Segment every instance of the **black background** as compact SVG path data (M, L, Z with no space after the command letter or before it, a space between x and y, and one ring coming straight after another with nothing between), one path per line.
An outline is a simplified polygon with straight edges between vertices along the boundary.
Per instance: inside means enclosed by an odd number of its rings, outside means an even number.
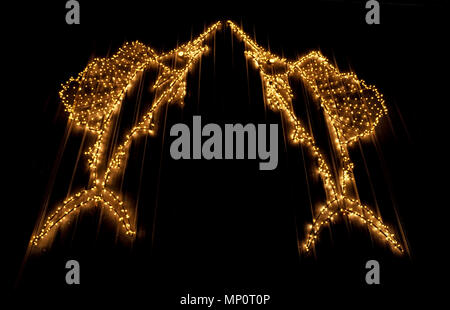
M9 182L4 194L7 226L8 261L5 276L7 286L19 296L37 296L36 304L57 304L60 300L109 302L114 309L122 302L138 303L156 309L173 308L187 292L198 296L219 296L227 293L272 295L271 305L276 309L300 307L306 303L342 303L349 307L362 307L375 302L409 304L419 298L436 299L430 293L439 294L437 279L441 276L444 247L437 240L444 237L438 230L443 204L438 203L441 164L446 152L434 126L444 113L445 98L439 95L444 90L445 68L443 6L437 3L415 1L401 2L381 2L381 25L366 25L364 2L322 1L256 4L234 2L186 3L94 2L81 1L81 25L66 25L64 2L58 3L33 3L9 9L6 42L10 48L5 63L10 72L7 93L11 95L6 116L5 164ZM341 220L322 232L314 255L298 254L297 242L305 237L304 225L311 221L310 198L316 206L322 195L320 181L310 177L310 163L300 147L285 143L279 113L264 110L260 78L256 69L246 63L243 44L226 29L219 31L209 45L215 47L188 76L188 92L183 109L173 103L159 114L159 131L155 137L140 137L133 147L124 184L127 203L138 208L138 237L133 243L117 234L115 224L97 210L83 212L72 226L65 227L57 236L52 247L30 256L26 255L27 245L42 206L48 198L50 209L66 197L82 138L82 132L72 130L65 144L67 116L58 98L60 84L81 71L92 57L102 57L112 54L126 41L139 40L159 51L167 51L197 35L216 20L236 21L263 46L292 59L318 48L343 71L351 70L384 93L389 112L377 128L377 143L367 140L350 150L362 201L373 207L378 206L385 221L399 233L401 223L410 252L401 256L393 253L384 243L374 240L364 227ZM279 164L275 171L259 171L256 160L208 161L204 160L176 161L170 157L170 127L179 121L191 125L193 115L202 115L202 123L279 123ZM321 146L329 150L320 110L304 92L301 84L293 82L296 112L305 120L308 108ZM81 285L76 287L65 284L65 261L76 258L81 264ZM376 258L381 264L381 286L368 286L365 282L365 261ZM87 185L85 157L81 155L72 186L72 192ZM151 102L150 81L153 74L149 71L143 80L142 111ZM132 116L138 95L135 90L123 102L124 116ZM123 132L133 119L124 117ZM368 168L364 168L363 154Z

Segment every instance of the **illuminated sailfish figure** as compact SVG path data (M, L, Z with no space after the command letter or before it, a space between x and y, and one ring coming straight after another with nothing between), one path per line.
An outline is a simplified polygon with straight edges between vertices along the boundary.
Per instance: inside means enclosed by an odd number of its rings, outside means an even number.
M37 245L78 209L93 206L105 207L119 221L127 235L135 236L135 231L130 219L130 215L120 197L110 189L113 182L118 175L123 172L124 162L133 138L143 134L153 134L155 127L154 117L163 104L174 103L182 103L186 93L186 78L188 73L207 50L206 42L222 24L217 22L196 38L167 53L159 55L150 48L139 42L127 43L114 55L109 58L96 58L75 78L70 78L60 92L60 96L72 120L95 135L95 143L87 151L92 186L75 194L68 198L50 214L29 241L33 245ZM118 113L126 92L140 73L151 66L155 66L160 70L153 87L156 93L154 100L150 108L140 121L125 137L124 141L116 147L110 160L105 164L105 157L106 146L110 139L113 122L112 117ZM177 66L170 66L171 62Z
M272 109L280 111L289 124L292 130L290 138L293 143L300 143L306 146L317 163L318 171L323 183L326 195L326 204L321 206L311 224L307 226L308 233L302 246L304 250L309 251L316 242L319 234L324 225L330 222L340 214L359 219L390 244L395 249L403 253L403 248L396 239L394 234L372 210L362 204L358 198L353 171L353 166L348 151L348 145L359 138L372 134L379 120L387 111L382 96L375 87L366 85L364 81L359 79L352 73L340 73L320 52L314 51L296 61L290 61L273 54L261 47L233 22L228 20L227 24L237 36L245 43L246 48L245 55L252 60L259 69L263 84L266 104ZM341 166L337 175L333 174L322 152L317 145L314 138L293 111L292 104L293 93L289 81L290 77L299 77L307 86L315 98L319 100L325 116L334 147L337 152Z
M182 102L186 92L186 75L206 50L205 42L222 24L218 22L210 27L200 36L166 54L158 55L151 49L138 42L126 44L113 57L105 59L94 59L77 78L72 78L64 85L60 95L70 114L70 118L96 135L96 143L88 150L91 176L93 186L70 197L49 216L29 242L36 246L72 213L82 207L96 205L109 209L122 225L127 235L135 235L128 212L120 198L109 189L116 176L124 169L126 156L133 138L141 134L154 132L154 115L162 105L172 102ZM245 55L253 61L259 69L264 86L265 103L271 108L281 112L292 128L291 141L307 146L316 162L326 192L326 204L320 208L308 230L303 247L308 252L314 245L322 228L340 214L358 218L397 250L403 252L402 247L388 227L367 207L363 205L358 198L353 171L353 166L348 153L348 145L353 141L373 133L379 119L387 112L382 96L375 87L367 85L353 74L339 73L320 52L313 52L293 62L279 57L262 48L235 24L228 20L227 25L246 45ZM110 161L103 166L105 146L110 136L112 116L118 112L126 91L139 73L153 64L161 69L155 83L156 96L150 109L116 149ZM292 106L293 93L289 83L289 77L300 77L321 105L341 166L337 175L332 173L323 153L316 144L314 138L294 113ZM166 65L167 61L176 58L181 65L175 68Z

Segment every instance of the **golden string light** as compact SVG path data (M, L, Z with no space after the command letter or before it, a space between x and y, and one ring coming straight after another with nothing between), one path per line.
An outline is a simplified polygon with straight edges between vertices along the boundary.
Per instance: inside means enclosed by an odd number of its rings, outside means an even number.
M303 247L306 251L310 251L324 225L333 221L339 214L347 215L351 218L357 218L390 244L395 249L403 253L402 247L389 228L371 209L361 203L356 194L357 190L353 170L353 165L348 153L348 147L351 142L368 135L372 134L379 120L387 111L382 96L375 87L369 86L352 73L342 73L332 66L320 52L314 51L296 61L289 61L270 52L261 47L245 33L242 29L229 20L227 24L232 30L245 44L246 48L245 55L252 60L259 70L263 83L266 104L272 109L281 111L292 129L290 136L291 142L300 143L306 146L317 163L319 174L323 182L326 195L326 204L320 207L318 213L313 220L312 224L307 225L308 232ZM332 173L323 153L316 144L315 140L295 114L292 105L293 93L288 79L293 77L300 77L311 91L314 97L320 101L331 136L333 144L338 152L341 165L337 176Z
M123 172L128 151L134 137L155 132L155 115L162 105L174 102L182 103L186 93L186 75L208 49L204 42L222 25L219 21L195 39L167 53L161 55L139 42L127 43L111 58L95 58L76 78L72 78L62 86L60 97L70 115L69 118L95 135L95 142L87 151L92 186L69 197L51 213L30 241L32 245L37 245L71 215L81 208L96 206L105 207L121 224L127 235L136 235L128 212L121 198L109 188L117 176ZM265 102L271 109L280 111L292 128L290 141L307 146L316 162L326 195L326 204L320 208L312 223L306 227L308 231L303 247L307 252L314 246L323 227L340 215L346 215L350 218L357 218L385 240L395 249L403 251L394 234L372 210L359 201L352 164L347 147L355 140L372 134L379 120L387 111L382 96L375 87L367 85L352 73L341 73L319 52L312 52L296 61L290 61L273 54L261 47L233 22L229 21L225 24L246 44L245 54L259 69L264 87ZM141 120L125 137L122 143L116 147L110 160L104 164L106 147L110 137L113 116L117 114L126 93L141 72L151 66L158 66L159 73L153 86L156 93L151 107ZM323 153L316 144L315 140L295 114L292 105L293 93L288 80L299 76L320 103L341 164L338 176L332 173ZM168 65L172 59L177 61L177 67Z
M121 224L127 235L136 235L131 223L129 213L120 197L108 188L116 176L123 171L124 166L123 162L131 144L133 138L141 134L154 134L154 116L164 104L179 102L181 105L186 93L186 81L187 75L194 65L208 49L204 42L220 27L221 23L217 22L195 39L184 44L167 53L159 55L150 48L139 42L127 43L114 55L109 58L96 58L75 78L70 78L68 82L63 85L59 95L65 106L71 120L95 134L95 142L87 151L90 175L93 185L88 189L79 192L68 198L49 215L44 223L32 237L30 241L31 245L37 245L78 209L93 206L105 207ZM113 115L117 114L127 91L131 88L138 74L153 65L158 67L159 73L154 85L155 97L149 110L142 119L125 137L124 141L116 148L110 161L104 165L106 145L109 140ZM174 67L170 66L170 62L177 63Z

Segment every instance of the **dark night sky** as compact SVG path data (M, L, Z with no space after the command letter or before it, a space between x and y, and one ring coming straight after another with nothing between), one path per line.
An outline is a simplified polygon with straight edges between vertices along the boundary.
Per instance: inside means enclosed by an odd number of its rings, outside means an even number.
M109 289L123 288L133 301L174 306L181 295L191 292L199 295L255 292L272 294L275 308L327 296L339 296L351 290L363 300L395 300L406 304L435 291L436 275L442 273L441 260L445 260L438 238L431 240L430 235L440 235L439 217L435 219L440 210L440 162L445 153L440 136L440 122L447 99L442 96L445 56L443 44L447 35L441 16L444 10L439 2L411 1L397 3L382 1L381 25L366 25L364 19L364 1L304 1L294 4L277 2L244 7L238 2L219 2L202 5L189 2L154 4L134 2L81 1L81 25L66 25L64 4L41 2L8 9L7 41L12 47L5 66L12 71L8 92L7 136L6 167L9 178L6 188L9 229L7 236L8 256L7 287L19 279L16 294L53 290L66 297L76 292L81 301L95 288L99 297ZM384 94L390 115L377 127L378 149L368 141L351 150L361 198L371 206L377 203L386 222L398 230L394 207L398 212L412 255L396 256L384 244L372 240L366 230L357 225L347 226L341 221L322 232L316 257L297 256L295 223L300 237L304 236L303 227L311 219L301 149L284 143L280 133L279 165L276 171L261 173L255 161L173 161L170 157L168 128L178 122L190 123L193 115L202 115L203 122L232 123L281 123L279 113L264 114L260 79L257 71L250 68L247 79L243 43L230 39L229 31L217 32L215 61L212 55L202 58L201 75L198 66L188 77L188 92L183 110L173 104L160 115L162 123L166 117L166 131L152 138L141 138L133 149L132 157L138 167L146 155L139 202L139 226L142 235L132 246L126 241L117 241L113 224L105 220L97 231L100 213L95 211L79 217L77 226L58 236L53 247L39 255L30 257L19 275L27 244L46 195L63 140L67 116L58 98L60 84L81 71L93 56L103 57L115 51L126 41L139 40L159 51L166 51L202 32L204 27L227 18L237 22L263 46L292 59L318 48L343 71L352 70L369 84L375 85ZM67 143L50 197L50 207L63 199L66 194L82 135L74 132ZM78 259L82 265L83 284L77 289L64 284L64 262L70 258ZM378 259L382 267L382 284L375 288L364 284L364 264L369 259ZM139 174L131 168L124 184L133 197L137 192ZM74 188L84 187L83 156L74 183ZM297 98L298 112L306 106L303 96L299 90ZM136 97L132 94L123 103L133 109ZM366 157L371 184L361 157L361 149ZM152 237L153 223L156 223L154 243Z

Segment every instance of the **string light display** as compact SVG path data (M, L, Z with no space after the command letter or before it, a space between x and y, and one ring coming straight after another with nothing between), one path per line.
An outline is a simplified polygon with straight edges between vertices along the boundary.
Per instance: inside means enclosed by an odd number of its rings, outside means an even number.
M186 79L188 73L207 50L206 40L211 37L222 24L218 21L195 39L174 49L170 52L159 55L152 49L139 42L127 43L114 55L109 58L94 58L76 78L70 78L68 82L63 85L59 95L69 114L69 118L95 135L95 142L86 153L88 160L92 186L69 197L48 216L42 226L38 228L38 232L32 236L30 241L31 245L37 245L70 216L80 209L94 206L105 207L121 224L126 234L134 237L135 231L131 223L129 213L120 197L109 188L116 176L123 172L125 158L134 137L143 134L153 134L155 127L154 117L163 104L182 102L186 93ZM104 164L106 147L110 137L113 115L117 114L127 91L133 86L138 74L151 66L157 66L159 73L153 87L155 91L155 98L150 108L140 121L125 137L123 142L117 146L110 160Z
M245 33L242 29L229 20L226 24L232 29L233 33L245 43L246 48L245 55L252 60L260 72L264 87L264 94L266 103L271 109L281 111L293 130L289 136L292 142L304 145L309 149L318 166L318 172L322 180L326 195L326 204L320 207L311 224L307 225L307 236L302 248L308 252L314 246L323 227L334 220L339 215L347 215L350 219L356 218L389 243L395 249L403 253L403 248L396 239L394 234L372 210L362 204L357 196L357 190L353 170L353 164L349 156L348 147L351 142L372 134L379 120L387 111L382 96L375 87L369 86L352 73L342 73L332 66L320 52L314 51L294 61L289 61L270 52L260 46ZM292 105L293 94L288 78L300 78L311 91L313 95L321 104L330 133L333 144L337 152L341 167L336 175L332 173L323 153L316 144L315 140L295 114Z
M134 137L144 134L154 134L156 130L155 115L163 105L171 103L182 104L186 93L186 78L188 73L208 49L206 41L222 24L218 21L195 39L159 56L155 51L139 42L127 43L111 58L96 58L75 78L71 78L61 87L60 96L72 121L95 135L95 141L87 152L91 186L69 197L49 215L29 241L36 246L79 209L97 206L105 208L118 220L127 235L134 236L136 232L130 218L130 214L119 195L111 190L111 186L124 169L126 157ZM311 224L307 225L307 234L302 246L305 251L310 251L317 241L321 229L340 215L358 219L397 250L403 252L402 247L390 229L369 207L363 205L358 198L352 162L347 148L353 141L372 134L379 120L387 111L382 96L375 87L367 85L353 73L341 73L319 52L315 51L292 62L274 54L261 47L233 22L229 21L225 24L246 44L245 55L258 67L263 83L265 102L272 110L280 111L291 127L290 141L306 146L314 159L325 190L326 204L320 207ZM140 73L151 66L155 66L160 70L154 84L155 95L152 105L143 117L114 150L110 159L107 163L105 152L110 138L114 115L118 113L127 90L131 88ZM292 105L293 93L289 82L289 78L300 78L320 103L340 165L338 173L332 173L324 154L317 145L314 138L294 112Z

